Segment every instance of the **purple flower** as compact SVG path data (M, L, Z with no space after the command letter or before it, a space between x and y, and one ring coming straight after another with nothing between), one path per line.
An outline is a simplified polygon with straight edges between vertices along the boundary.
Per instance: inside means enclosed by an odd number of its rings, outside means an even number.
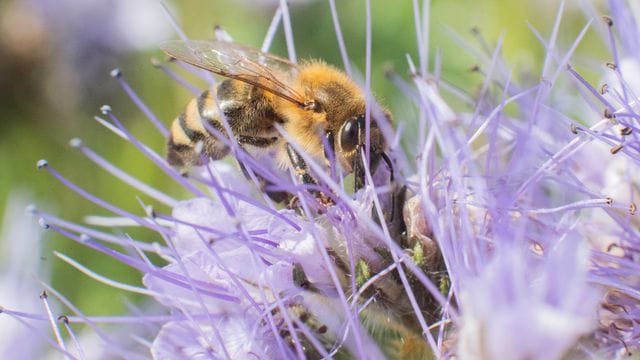
M1 255L2 265L0 275L0 286L3 290L0 296L0 310L12 309L31 312L40 310L42 306L36 295L39 291L39 287L35 276L39 276L43 279L48 279L48 271L41 269L39 245L40 235L38 229L33 227L32 220L24 216L25 208L28 204L28 196L20 192L15 192L10 195L4 210L5 215L2 224L3 231L0 235ZM5 358L14 358L20 356L35 358L44 351L45 346L35 346L29 339L33 330L25 327L17 321L5 321L0 328L0 355ZM38 330L42 331L46 330L46 324L37 325Z
M116 218L91 218L96 225L136 225L156 231L164 243L152 245L126 236L117 236L40 213L44 225L142 272L144 288L111 282L115 286L147 295L166 310L161 316L140 311L117 320L140 322L158 333L140 341L155 358L418 358L539 359L615 357L638 352L640 316L640 241L634 200L638 195L639 150L636 136L638 109L635 85L625 77L633 75L634 67L621 66L621 49L633 64L638 28L623 1L611 1L612 19L606 17L604 34L612 49L611 75L602 75L608 86L595 89L570 64L575 49L588 29L588 23L568 50L556 45L563 6L549 39L538 37L548 51L537 83L519 82L500 55L500 46L478 60L486 79L477 98L457 92L453 93L474 106L471 112L452 109L439 93L451 88L440 78L437 65L432 76L423 40L428 24L416 16L420 52L415 64L410 57L411 83L392 73L389 78L413 101L418 112L417 148L406 153L392 145L394 183L384 166L373 174L366 170L367 187L350 195L340 177L325 173L305 152L300 152L317 175L321 188L333 197L335 206L317 207L309 189L285 178L278 187L299 197L295 210L277 207L239 170L225 162L211 162L194 170L189 180L176 173L159 155L131 135L109 106L97 120L137 148L194 196L181 202L123 173L77 140L73 144L86 156L157 202L173 209L168 215L143 203L144 215L121 209L84 191L43 161L39 166L87 199L116 214ZM275 175L247 156L236 144L231 144L236 157L253 172L267 179ZM115 76L163 136L168 131L139 100L118 71ZM67 303L74 315L67 318L94 326L103 319L90 319ZM120 345L112 348L116 354L140 355ZM91 276L109 282L67 258L62 258ZM161 266L149 260L147 253L159 255L166 261ZM616 28L623 47L616 48L614 28L619 19L623 27ZM124 245L130 252L113 251L105 243ZM397 144L392 129L384 129L389 144ZM161 69L182 82L176 72L163 65ZM58 338L56 350L67 351L63 339ZM371 71L369 63L364 74L368 86ZM288 12L277 10L276 23ZM293 32L284 22L289 41ZM380 109L371 104L373 115Z

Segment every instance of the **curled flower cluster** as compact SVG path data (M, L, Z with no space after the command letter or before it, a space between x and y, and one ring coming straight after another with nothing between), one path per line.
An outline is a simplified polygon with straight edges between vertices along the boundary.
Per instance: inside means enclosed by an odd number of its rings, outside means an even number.
M108 350L124 357L185 358L481 358L545 359L619 357L640 352L640 249L636 204L640 165L636 123L640 116L634 81L640 29L626 2L613 0L611 16L593 26L601 30L613 53L602 86L593 87L570 64L573 52L590 26L589 22L567 52L559 50L556 43L562 12L560 8L550 40L538 37L548 52L537 84L518 83L501 57L500 46L478 60L486 79L476 98L453 92L472 106L473 112L454 112L439 93L450 89L436 72L430 76L424 39L426 20L416 16L420 55L416 64L410 59L411 83L390 72L390 80L414 103L419 112L417 150L405 153L395 146L402 130L382 129L392 149L393 169L365 170L367 187L353 194L345 190L344 179L321 171L321 167L301 152L318 177L320 187L336 204L319 209L310 190L290 179L277 187L299 197L294 209L277 207L261 190L254 174L269 179L270 173L231 142L234 155L248 168L248 178L232 165L212 161L185 178L169 167L163 158L133 137L108 106L98 121L131 143L194 196L181 202L123 173L77 140L72 143L93 161L173 211L166 215L144 203L145 215L136 215L92 196L43 162L38 165L88 199L118 215L115 219L91 219L99 224L135 224L155 231L164 240L161 246L71 223L37 211L42 224L141 271L145 288L110 282L114 286L150 296L166 310L165 315L137 314L121 320L135 319L157 330L156 334L140 342L146 346L140 354L120 344ZM64 317L64 323L83 322L95 328L101 320L86 316L58 295L73 314ZM163 134L167 133L118 72L114 76ZM58 351L82 359L82 343L69 348L54 324ZM108 248L105 243L120 244L134 251L125 254ZM60 257L92 276L107 282L70 258ZM288 14L285 3L276 13L274 25ZM167 263L159 265L149 260L148 253L160 255ZM161 63L161 69L182 82L183 78ZM96 330L104 342L114 341L110 335ZM54 318L50 310L47 316L33 315L37 321ZM338 36L346 63L346 49Z

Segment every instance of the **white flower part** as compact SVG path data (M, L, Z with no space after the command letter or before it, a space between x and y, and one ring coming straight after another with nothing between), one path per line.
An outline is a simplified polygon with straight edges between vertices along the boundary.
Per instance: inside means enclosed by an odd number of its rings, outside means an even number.
M155 299L164 305L176 309L180 309L185 312L195 314L201 314L206 312L217 314L234 311L239 302L232 302L225 298L221 299L215 295L220 294L233 296L238 295L228 274L218 269L211 269L215 264L211 258L200 251L181 258L181 263L173 263L166 266L161 270L164 275L176 274L175 278L182 281L176 283L156 276L152 273L146 274L143 278L143 283L145 287L160 294ZM203 303L198 301L198 297L194 292L191 285L198 285L197 290Z
M10 194L5 208L0 237L0 290L0 306L8 309L36 313L43 313L42 303L39 297L42 288L35 277L39 276L44 282L48 277L47 273L38 275L42 262L40 258L40 232L38 227L33 226L33 219L24 213L28 202L28 197L24 194L15 192ZM34 346L33 331L14 319L4 319L0 328L0 358L6 359L19 358L38 358L42 348ZM44 331L48 326L44 323L34 324L38 330Z
M260 327L258 318L251 316L235 316L216 319L214 326L204 322L196 324L187 321L171 322L164 325L155 339L151 348L152 357L157 360L226 358L227 357L221 345L214 336L213 326L218 330L225 350L232 359L267 359L276 358L277 352L276 340L271 334Z
M176 263L167 265L163 269L164 274L173 273L190 279L193 284L206 284L211 285L199 289L201 303L196 296L189 283L176 284L148 273L143 280L146 287L165 296L158 296L157 300L167 306L194 314L201 314L205 312L216 314L222 314L243 313L250 304L247 294L257 302L263 301L263 293L269 302L274 299L273 293L289 292L294 290L292 275L293 264L285 261L279 261L270 265L265 264L246 246L240 245L233 249L218 250L214 243L212 251L216 252L220 262L210 252L198 251L181 258L181 264ZM231 301L226 297L220 298L217 294L235 297L238 301Z
M289 292L295 289L295 285L293 281L293 267L291 263L284 261L279 261L270 266L261 274L259 278L262 284L271 285L275 291L283 293Z
M237 225L241 223L246 230L262 230L266 229L273 215L246 202L238 202L237 206L233 207L234 216L232 216L220 202L207 198L197 198L191 200L180 202L173 210L172 216L185 224L176 222L174 229L176 232L175 245L179 253L184 254L199 250L206 250L206 243L223 242L231 247L237 246L237 241L229 242L229 240L245 240L238 232L239 229Z
M179 254L188 254L192 252L206 250L205 242L212 242L226 234L233 232L236 228L228 226L233 222L223 206L219 203L207 198L196 198L191 200L181 202L173 208L172 216L176 219L185 223L176 222L174 228L176 234L174 237L174 244ZM212 232L205 230L205 228L209 228Z
M610 197L615 205L631 205L640 194L640 181L634 171L633 161L621 154L611 155L609 146L600 142L592 142L575 155L575 159L591 159L587 162L574 162L572 169L576 177L588 188L604 197ZM601 209L593 209L582 213L583 221L578 229L588 240L595 249L621 255L623 251L618 247L610 247L615 244L619 245L622 230L619 224ZM594 168L593 164L601 165Z
M313 315L324 325L328 328L328 334L340 334L341 337L345 332L345 324L347 324L346 316L352 316L351 314L345 315L340 300L336 297L330 297L307 291L300 294L307 309L313 309ZM385 357L376 343L369 335L366 329L363 328L361 323L355 322L366 357L372 360L385 359ZM343 345L353 354L357 353L357 347L353 329L349 329Z
M374 203L373 199L374 193L372 188L366 188L356 193L352 202L354 214L353 218L348 214L340 214L342 221L338 226L332 228L334 234L331 238L331 246L337 253L343 257L343 261L348 262L348 254L347 243L349 240L353 255L355 260L361 259L365 260L372 271L379 271L385 266L384 260L376 250L376 248L385 248L387 247L383 239L377 235L363 222L359 219L371 219L374 207ZM380 196L380 202L383 196Z
M596 326L596 312L599 294L586 278L586 252L584 247L575 247L557 250L554 258L537 266L526 258L531 254L523 254L519 251L501 249L501 254L485 267L477 278L471 279L460 295L463 313L458 340L458 355L463 359L559 359L574 347L580 337L592 331Z
M289 263L299 263L303 268L307 277L311 282L318 283L326 283L331 281L330 274L324 261L320 253L318 246L327 246L328 242L326 223L322 218L318 218L316 222L312 223L305 221L301 221L297 224L302 225L302 229L299 231L275 217L269 225L269 236L274 239L279 239L279 249L285 252L285 257L290 257ZM284 211L293 213L290 209ZM318 236L317 240L314 236Z
M640 63L637 58L631 57L625 57L620 60L619 66L619 70L623 77L626 83L631 89L636 96L640 96ZM619 83L617 79L614 74L607 75L608 84L617 84ZM636 101L631 104L636 110L640 109L640 104Z
M201 166L194 169L201 178L211 181L211 177L213 174L215 180L224 188L246 195L251 195L253 188L251 182L245 178L245 177L238 168L224 161L210 161L206 166ZM216 189L210 188L211 192L217 197ZM235 200L235 197L231 196L226 197L231 201Z
M439 92L438 88L437 83L431 82L422 81L418 83L418 87L423 97L430 102L430 106L432 106L434 111L434 118L439 119L444 123L454 123L458 119L457 115L446 102L442 98Z
M586 318L581 318L543 303L525 300L513 304L508 308L497 311L488 319L482 315L474 311L465 316L464 325L460 332L460 346L459 351L461 359L560 359L577 341L582 336L593 328L593 320ZM479 312L482 309L473 309Z

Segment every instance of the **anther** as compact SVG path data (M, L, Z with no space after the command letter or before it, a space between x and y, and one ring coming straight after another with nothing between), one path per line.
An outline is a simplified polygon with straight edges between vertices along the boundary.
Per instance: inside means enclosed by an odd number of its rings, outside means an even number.
M112 112L112 108L108 105L104 105L100 107L100 110L103 115L107 115L111 113Z
M119 79L122 75L122 71L118 68L116 68L110 71L110 76L117 79L118 77Z
M621 129L620 128L620 132L621 136L627 136L631 134L632 132L632 128L630 127L625 127Z
M469 72L480 72L480 66L477 64L472 65L469 69Z
M39 170L43 168L48 166L48 161L44 159L42 159L38 161L36 167L37 165L37 169Z
M83 242L89 242L91 239L91 237L86 234L82 233L84 234L80 234L80 240Z
M615 248L620 248L620 246L614 243L612 243L608 245L606 249L606 252L610 252Z
M622 144L618 144L610 149L610 153L614 155L616 154L623 149L623 145Z
M611 17L603 14L602 19L605 23L607 26L612 27L613 25L613 21Z
M612 205L613 203L613 198L609 197L605 197L605 203L608 205Z
M62 322L66 324L70 323L69 322L69 320L67 316L65 315L62 315L58 316L57 320Z
M48 229L49 228L49 224L47 224L45 220L43 218L39 218L38 220L38 224L44 229Z
M609 68L613 70L616 70L617 69L617 65L615 63L611 62L607 62L606 65Z
M637 207L635 203L630 203L629 207L629 211L630 215L635 215L637 210Z
M578 129L576 125L575 124L571 124L570 128L572 133L576 135L578 134Z
M616 117L615 113L611 112L612 111L608 108L605 108L604 113L603 111L603 116L608 119L615 119Z
M603 95L607 93L609 88L608 83L607 85L606 83L602 85L600 89L600 93L603 94Z
M73 138L69 141L69 145L74 148L78 148L82 146L82 140L79 138Z
M43 290L40 295L40 299L44 299L48 298L48 295L46 290Z

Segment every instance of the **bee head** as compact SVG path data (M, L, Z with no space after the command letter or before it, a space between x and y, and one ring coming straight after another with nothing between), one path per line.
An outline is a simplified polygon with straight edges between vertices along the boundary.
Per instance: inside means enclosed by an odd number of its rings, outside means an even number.
M366 145L366 126L365 115L362 114L348 119L341 125L336 133L330 132L327 133L327 142L334 151L336 155L336 160L339 161L344 170L349 173L354 173L355 179L355 189L358 190L364 186L365 169L361 155L361 151ZM374 173L385 150L385 143L384 138L376 122L372 119L370 126L370 153L369 168L371 173Z

